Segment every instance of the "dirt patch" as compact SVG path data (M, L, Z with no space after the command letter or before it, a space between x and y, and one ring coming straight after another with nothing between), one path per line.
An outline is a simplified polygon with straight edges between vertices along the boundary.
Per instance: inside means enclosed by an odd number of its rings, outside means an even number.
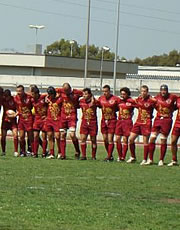
M173 199L166 199L168 198L164 199L166 198L162 199L162 203L163 202L171 204L180 204L180 199L179 199L173 198L175 199L171 198Z

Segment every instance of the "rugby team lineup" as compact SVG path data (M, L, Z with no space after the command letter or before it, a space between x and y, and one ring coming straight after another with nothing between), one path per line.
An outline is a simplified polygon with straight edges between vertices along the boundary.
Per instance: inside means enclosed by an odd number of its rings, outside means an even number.
M87 160L87 139L90 135L91 147L91 154L92 160L96 160L97 146L98 121L97 116L97 108L101 108L102 114L100 128L102 134L104 145L107 155L104 161L110 162L114 160L113 152L115 145L118 153L117 162L123 162L132 163L136 161L136 150L135 141L138 136L142 134L144 150L143 159L140 165L145 166L152 165L156 146L156 139L160 134L160 154L158 166L163 166L167 148L167 139L172 128L171 139L171 144L172 160L167 166L178 166L177 155L178 148L177 144L180 134L180 97L174 94L169 93L167 84L161 85L159 93L153 98L149 93L149 89L147 85L142 85L140 89L140 95L136 98L132 98L130 89L126 87L121 88L118 96L111 94L111 90L109 85L104 85L102 89L102 94L99 98L95 98L92 93L90 88L84 88L83 90L73 89L69 83L64 83L61 88L56 88L49 86L46 93L40 93L39 88L35 85L31 85L26 93L23 85L18 85L16 89L16 95L12 97L11 90L0 87L0 103L3 108L2 122L1 127L1 140L2 156L6 156L6 145L7 131L12 129L14 148L14 156L19 157L25 157L29 151L32 157L37 158L39 155L39 145L42 145L42 158L66 160L66 146L67 130L75 150L75 159ZM80 141L76 135L77 117L78 109L82 109L82 115L80 129ZM177 109L177 115L173 128L172 123L173 112ZM138 111L137 118L133 125L132 117L133 119L134 109ZM152 125L153 113L155 109L157 113ZM129 159L126 159L128 148L131 155ZM57 154L55 154L55 144L57 147ZM26 132L27 136L28 144L26 144Z

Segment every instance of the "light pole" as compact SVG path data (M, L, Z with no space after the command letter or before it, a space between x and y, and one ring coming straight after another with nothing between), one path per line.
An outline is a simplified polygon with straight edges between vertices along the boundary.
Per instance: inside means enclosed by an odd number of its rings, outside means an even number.
M88 13L87 28L87 33L86 37L87 35L86 48L85 61L85 65L84 80L84 88L86 87L86 83L88 72L88 55L89 43L89 39L90 23L90 12L91 0L87 0L89 1L88 8Z
M100 90L102 90L102 86L103 76L102 77L103 70L103 66L104 56L104 52L108 51L111 49L109 47L105 46L103 46L102 49L101 63L100 70Z
M115 52L114 67L113 82L113 93L115 96L116 88L116 80L117 64L117 57L118 49L119 31L119 27L120 11L120 0L118 0L117 15L117 20L116 35L116 39Z
M29 28L37 30L36 31L36 43L35 43L37 46L37 35L38 29L44 29L46 27L43 25L29 25Z
M70 40L69 42L71 47L70 54L71 52L71 58L73 55L73 46L75 42L74 40Z

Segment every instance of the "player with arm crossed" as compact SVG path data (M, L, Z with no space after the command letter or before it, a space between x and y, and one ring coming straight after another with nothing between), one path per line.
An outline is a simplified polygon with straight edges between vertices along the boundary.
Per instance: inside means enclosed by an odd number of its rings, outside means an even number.
M87 145L86 143L88 135L90 135L91 140L92 152L92 159L95 160L96 158L97 143L96 138L98 129L97 120L97 116L96 112L97 108L97 103L95 98L93 98L93 96L91 92L91 89L87 88L86 87L83 91L83 98L79 100L81 101L79 103L81 110L82 108L82 118L80 130L81 140L81 149L82 155L81 160L86 160L86 151Z

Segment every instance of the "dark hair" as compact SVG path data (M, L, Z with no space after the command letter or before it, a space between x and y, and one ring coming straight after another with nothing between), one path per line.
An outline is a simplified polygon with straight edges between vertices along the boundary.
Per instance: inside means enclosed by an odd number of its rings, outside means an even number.
M68 86L68 88L71 88L71 85L68 83L63 83L63 87Z
M160 86L160 90L164 90L168 91L168 86L165 84L164 84Z
M103 89L106 88L110 91L110 86L109 85L105 85L104 84Z
M89 88L85 88L84 87L83 92L88 92L88 94L92 94L91 89Z
M33 84L32 83L29 87L30 89L34 88L38 88L37 85Z
M34 94L39 94L39 88L37 86L33 86L32 88L31 86L31 92L36 93Z
M149 89L147 85L142 85L141 88L146 89L148 92L149 90Z
M52 95L56 96L56 91L54 87L50 86L49 86L47 90L48 95Z
M24 86L23 85L19 85L15 88L22 88L24 92Z
M4 90L1 86L0 88L0 95L2 95L4 91Z
M131 95L131 91L130 90L128 87L124 87L120 89L120 94L123 90L129 97Z
M8 89L7 88L4 92L4 96L11 96L11 91Z

